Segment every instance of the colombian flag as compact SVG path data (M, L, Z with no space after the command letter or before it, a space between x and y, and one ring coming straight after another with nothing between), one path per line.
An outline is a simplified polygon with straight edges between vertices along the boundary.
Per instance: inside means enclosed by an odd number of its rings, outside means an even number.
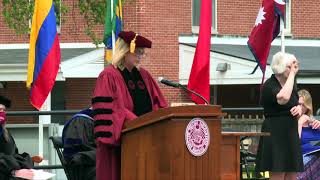
M30 37L30 45L29 54L28 69L27 80L26 84L30 91L30 102L35 108L40 109L42 105L45 101L49 93L52 89L59 69L60 60L61 56L58 36L56 28L56 21L54 7L52 0L35 0L35 4Z

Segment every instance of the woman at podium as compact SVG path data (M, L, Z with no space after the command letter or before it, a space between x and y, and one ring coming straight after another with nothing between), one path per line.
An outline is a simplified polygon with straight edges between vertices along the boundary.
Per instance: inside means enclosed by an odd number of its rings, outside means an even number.
M271 136L262 137L260 138L257 155L256 168L258 172L269 171L271 172L270 179L296 179L297 173L303 171L303 165L302 156L298 131L298 119L302 113L302 109L298 102L299 99L295 85L295 77L299 68L297 59L293 55L285 53L279 52L273 56L271 67L274 74L264 83L262 91L262 96L261 98L264 109L264 113L265 119L262 125L261 132L270 132Z
M156 82L152 77L150 73L139 65L141 60L145 55L145 48L151 48L152 41L138 34L131 31L123 31L119 33L114 55L112 59L112 64L106 67L100 74L97 80L92 101L92 106L94 111L95 135L97 143L96 166L96 174L97 180L116 180L120 179L120 164L121 160L120 139L122 127L125 122L133 120L138 116L168 106Z

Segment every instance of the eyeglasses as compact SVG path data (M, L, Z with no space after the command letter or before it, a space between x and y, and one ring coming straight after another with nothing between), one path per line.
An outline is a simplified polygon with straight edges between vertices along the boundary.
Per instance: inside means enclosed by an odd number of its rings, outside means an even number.
M135 52L135 56L136 54L137 58L141 59L142 58L145 56L144 50L140 49L136 49Z

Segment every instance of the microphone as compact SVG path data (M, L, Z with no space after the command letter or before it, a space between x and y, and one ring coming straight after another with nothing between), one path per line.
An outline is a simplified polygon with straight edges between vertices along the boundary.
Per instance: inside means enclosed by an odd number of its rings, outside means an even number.
M175 87L176 88L181 86L179 83L173 82L169 80L162 78L164 77L159 77L158 80L159 82L168 86Z
M205 103L209 105L209 103L203 96L196 92L187 88L188 87L185 87L178 83L162 78L164 77L159 77L158 80L159 82L168 86L175 87L175 88L179 88L185 91L195 95L201 98Z

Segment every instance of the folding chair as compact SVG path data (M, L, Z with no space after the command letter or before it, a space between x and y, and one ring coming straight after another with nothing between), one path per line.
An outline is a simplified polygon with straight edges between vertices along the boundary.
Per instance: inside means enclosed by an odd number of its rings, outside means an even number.
M60 160L60 161L65 173L68 180L72 180L72 178L71 178L67 164L62 153L63 147L62 137L60 136L52 136L48 139L52 139L51 140L56 151Z
M56 137L52 136L48 139L51 139L52 142L60 160L65 173L68 180L84 180L93 179L87 177L94 177L95 180L95 169L90 170L92 171L87 171L88 169L88 167L87 166L79 165L74 166L67 163L66 159L64 157L62 152L63 150L63 146L62 137L60 136ZM85 173L83 172L88 172L88 174L83 174Z
M265 180L270 179L260 175L259 173L255 171L255 166L256 154L250 151L248 146L250 146L247 144L243 142L250 137L246 136L240 138L240 174L241 178L240 179L256 180L257 179ZM250 171L252 172L252 170L254 171L252 175L253 175L253 177L251 176ZM245 171L245 174L243 173L243 167ZM246 175L246 177L243 176Z

